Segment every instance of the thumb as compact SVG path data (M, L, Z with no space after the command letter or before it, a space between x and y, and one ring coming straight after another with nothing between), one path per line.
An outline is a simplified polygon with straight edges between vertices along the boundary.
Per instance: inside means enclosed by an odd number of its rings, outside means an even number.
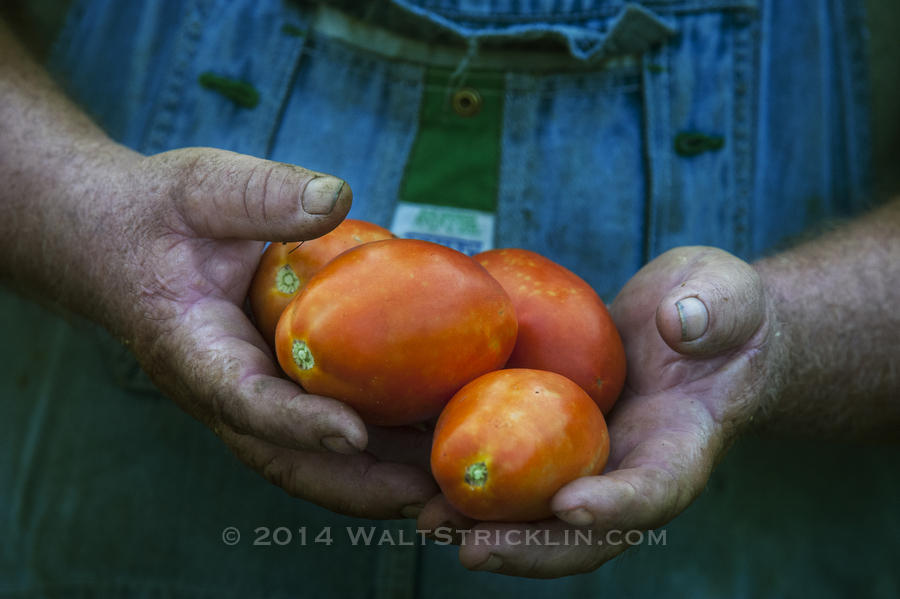
M765 312L765 298L760 277L749 264L724 251L705 247L687 267L681 283L664 296L658 305L656 313L656 324L661 337L674 350L685 355L710 356L720 354L739 347L748 341L763 323Z
M212 238L232 238L271 241L298 241L319 237L337 226L349 211L352 200L351 188L341 179L297 166L209 148L188 148L168 152L157 157L174 165L176 208L184 221L197 235Z

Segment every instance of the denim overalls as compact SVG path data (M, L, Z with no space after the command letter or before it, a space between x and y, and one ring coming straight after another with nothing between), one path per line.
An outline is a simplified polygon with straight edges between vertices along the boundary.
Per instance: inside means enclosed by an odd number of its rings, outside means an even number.
M64 87L115 139L146 154L189 145L212 146L301 165L345 178L355 191L351 216L388 226L417 225L416 235L444 237L468 247L525 247L542 253L580 274L608 300L643 263L669 248L687 244L717 245L749 261L824 222L860 212L866 203L869 149L863 15L858 2L750 0L400 0L306 3L271 0L167 0L139 2L87 0L75 3L49 66ZM646 537L624 555L592 574L551 581L528 581L463 570L452 546L423 541L409 521L372 522L346 518L289 497L243 466L210 433L155 392L124 351L93 326L63 320L5 292L1 295L3 328L0 432L8 446L0 456L0 503L4 512L0 597L75 596L103 597L290 596L380 597L531 596L842 596L862 589L874 596L895 596L900 585L891 556L900 549L900 518L888 498L897 496L896 450L745 439L732 450L699 500L653 539Z

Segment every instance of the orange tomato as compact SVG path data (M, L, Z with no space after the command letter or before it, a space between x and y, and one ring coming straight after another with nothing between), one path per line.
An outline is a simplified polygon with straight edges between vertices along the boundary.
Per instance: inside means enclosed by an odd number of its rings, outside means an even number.
M522 249L494 249L473 256L502 284L513 301L519 323L518 340L508 363L507 368L529 368L553 371L564 375L577 383L593 398L604 414L608 414L623 389L626 370L624 347L615 325L603 301L585 281L566 268L534 252Z
M350 404L368 423L382 425L410 424L437 416L444 404L464 384L482 374L501 367L508 358L515 341L517 325L511 301L498 282L477 263L458 251L422 240L393 239L364 244L340 254L312 277L299 295L289 305L279 321L276 334L276 353L284 372L311 393L333 397Z
M249 289L249 300L254 321L270 346L274 346L275 330L280 315L313 274L339 254L360 244L394 237L390 231L375 224L359 220L345 219L334 229L322 237L304 242L272 243L263 254Z
M461 513L476 520L499 521L533 521L551 516L550 499L561 487L578 477L600 473L609 455L609 440L605 420L597 406L580 386L563 376L552 372L527 369L507 369L488 373L467 384L446 405L436 424L431 455L432 472L448 502Z

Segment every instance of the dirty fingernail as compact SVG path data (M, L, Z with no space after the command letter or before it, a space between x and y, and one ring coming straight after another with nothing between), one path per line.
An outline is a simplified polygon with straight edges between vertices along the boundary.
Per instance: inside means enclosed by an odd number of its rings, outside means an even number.
M318 176L308 182L302 196L301 201L304 211L309 214L320 215L325 215L331 213L345 186L345 182L334 177L328 176Z
M487 559L473 568L474 570L485 571L495 571L502 567L503 563L501 558L496 555L492 553Z
M675 303L681 326L681 341L692 341L697 339L703 335L707 330L709 319L709 315L706 306L702 301L695 297L687 297Z
M594 517L590 512L583 508L576 508L565 511L558 512L557 517L570 524L577 526L588 526L594 522Z
M321 445L328 450L337 453L350 455L358 453L360 450L351 444L343 436L325 436L320 441Z

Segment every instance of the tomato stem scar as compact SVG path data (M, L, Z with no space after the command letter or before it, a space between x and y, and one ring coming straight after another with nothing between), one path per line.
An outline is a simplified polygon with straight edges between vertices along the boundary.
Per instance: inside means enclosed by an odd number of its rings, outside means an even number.
M301 370L309 370L315 365L315 361L311 352L305 341L294 339L292 346L292 356L294 361Z
M482 461L469 465L466 469L464 477L465 482L470 486L478 488L483 487L487 480L488 474L488 469L485 463Z
M278 291L287 294L292 294L297 291L300 285L300 280L289 264L285 264L276 272L275 285Z

